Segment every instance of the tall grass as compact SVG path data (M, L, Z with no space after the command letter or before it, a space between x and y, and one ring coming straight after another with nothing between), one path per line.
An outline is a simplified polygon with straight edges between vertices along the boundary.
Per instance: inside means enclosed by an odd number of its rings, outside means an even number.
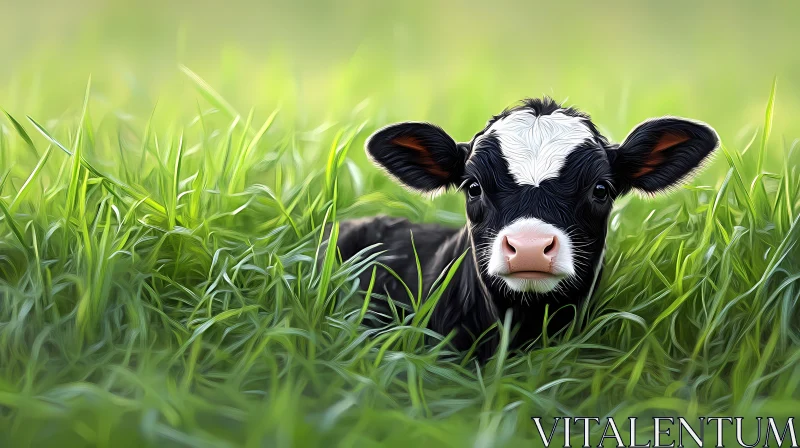
M774 118L775 84L765 103L764 120L741 147L725 135L717 158L700 180L663 198L625 197L613 210L603 282L586 314L586 326L540 339L527 353L511 353L505 348L512 329L504 316L501 350L488 364L480 365L469 354L451 352L445 336L426 330L430 309L417 285L407 285L415 306L386 328L365 328L366 301L379 299L380 285L357 283L359 273L375 271L374 256L343 262L322 245L322 228L341 219L381 212L458 225L462 200L455 194L429 202L392 185L367 163L361 149L365 137L385 122L358 114L310 128L282 119L281 110L240 112L196 72L181 67L199 97L190 117L170 112L139 117L92 113L102 95L88 83L81 109L52 118L6 112L0 139L0 437L5 446L365 446L376 445L516 446L539 439L531 416L551 416L746 415L791 416L800 406L800 342L798 300L800 293L800 179L798 146L770 135ZM439 279L445 287L456 265ZM425 344L427 334L440 343Z

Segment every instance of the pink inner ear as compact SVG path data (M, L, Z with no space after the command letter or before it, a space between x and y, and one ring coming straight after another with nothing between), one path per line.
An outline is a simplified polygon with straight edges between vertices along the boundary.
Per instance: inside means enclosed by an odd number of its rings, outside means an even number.
M415 137L407 136L401 136L392 140L392 143L416 151L420 157L416 161L429 173L441 178L446 178L449 176L447 172L442 169L432 158L429 152Z
M633 176L635 179L651 172L660 165L666 158L660 153L665 150L687 141L691 138L687 136L679 133L666 133L661 136L644 162L644 164Z
M657 143L653 148L652 152L657 153L689 140L689 137L679 133L664 133L659 139Z

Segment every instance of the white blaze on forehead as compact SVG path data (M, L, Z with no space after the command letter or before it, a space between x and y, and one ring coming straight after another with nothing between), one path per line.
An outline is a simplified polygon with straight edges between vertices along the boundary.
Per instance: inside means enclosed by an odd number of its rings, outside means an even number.
M586 140L594 138L593 133L581 117L574 117L558 111L548 115L537 116L527 110L519 110L493 123L484 135L494 134L498 140L502 153L508 164L509 171L519 185L539 186L542 181L557 176L568 155Z

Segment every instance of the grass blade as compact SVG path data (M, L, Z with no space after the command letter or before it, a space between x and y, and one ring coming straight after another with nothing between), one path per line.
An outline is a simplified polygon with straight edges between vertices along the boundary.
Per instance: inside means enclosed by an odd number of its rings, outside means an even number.
M182 72L194 83L197 90L209 103L226 114L232 119L238 118L240 115L230 103L226 100L202 78L190 69L184 65L180 65L179 67ZM249 133L251 132L249 126L244 129Z
M10 210L13 214L19 205L20 205L33 181L37 178L44 167L51 153L52 146L48 146L44 154L40 159L34 169L20 188L12 201L10 205Z
M777 85L777 75L773 80L772 86L765 113L765 118L763 131L756 169L756 175L761 174L763 167L763 161L767 143L769 139L772 130L774 109Z
M45 128L28 115L27 118L40 133L51 143L58 147L67 154L71 156L73 155L73 153L52 136Z
M0 209L5 217L5 219L10 228L11 228L12 232L25 250L30 253L30 249L25 242L24 236L13 218L13 216L7 207L5 202L0 197Z
M251 139L247 147L244 151L239 152L237 160L235 162L234 168L231 175L231 180L228 191L230 195L235 190L236 186L244 184L244 179L239 180L241 170L242 170L243 166L262 137L270 127L275 119L279 111L277 108L267 119L262 126Z
M0 108L6 116L18 134L23 140L31 151L34 156L38 159L40 158L38 151L35 146L30 137L25 130L18 121L5 110Z

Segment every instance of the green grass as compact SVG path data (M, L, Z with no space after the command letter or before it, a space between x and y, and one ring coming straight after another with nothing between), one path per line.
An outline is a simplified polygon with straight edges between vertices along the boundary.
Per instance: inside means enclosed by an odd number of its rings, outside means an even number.
M331 44L331 62L312 69L295 66L300 56L272 51L263 65L247 45L226 47L204 60L190 43L209 38L192 27L178 28L177 61L159 62L173 10L162 11L153 39L128 48L127 65L109 56L138 31L98 20L73 42L55 43L41 54L24 54L25 41L7 52L18 64L9 77L0 73L0 203L0 447L51 446L502 446L539 445L532 416L687 416L796 416L800 403L800 155L795 57L784 15L766 24L741 4L728 13L752 18L753 30L776 45L737 34L729 36L736 55L701 44L672 72L659 51L603 52L617 35L646 47L658 39L609 12L598 31L591 12L572 16L580 39L561 42L549 67L515 56L513 39L506 55L487 47L490 37L456 33L470 9L452 9L453 20L442 24L432 14L397 32L390 52L376 36L390 20L372 10L375 26L358 22L368 35L363 46L343 57L349 47ZM373 331L361 325L366 308L363 290L379 292L380 285L355 285L355 276L374 270L374 258L341 263L334 252L319 250L321 227L336 220L382 213L457 226L463 224L463 197L450 193L430 201L402 189L369 164L362 149L365 138L381 125L405 119L436 121L463 141L509 102L544 91L590 112L602 130L618 141L640 120L661 114L684 115L711 123L720 133L724 145L694 182L667 195L649 199L632 194L618 202L612 214L603 281L582 327L543 337L530 353L510 353L504 348L484 366L440 344L424 345L428 312L417 284L408 285L416 312L388 327ZM765 59L740 68L733 60L746 51L758 51ZM669 49L684 49L693 34L675 33ZM345 40L350 23L323 25L323 40L332 26ZM149 22L151 16L133 8L131 23ZM541 33L556 32L559 22L542 20ZM285 33L280 15L267 26ZM643 21L656 27L665 19L647 16ZM273 45L300 51L288 39ZM714 23L703 38L726 28ZM310 60L327 53L305 49Z
M783 149L777 166L756 177L753 167L774 144L763 130L757 147L723 147L714 166L720 176L714 186L693 185L655 202L629 196L613 211L605 277L584 329L541 341L543 346L524 354L501 352L483 367L442 345L424 346L426 306L396 325L375 331L362 327L363 297L353 279L375 260L340 263L331 250L319 255L320 230L324 223L385 208L419 220L431 216L436 205L391 186L363 162L362 140L378 124L342 123L320 134L316 153L302 152L298 132L273 128L275 112L260 123L251 112L244 120L198 76L185 69L214 109L202 105L193 120L161 130L149 121L140 129L101 133L95 130L90 89L80 113L47 125L6 115L11 133L3 133L3 151L39 161L31 166L16 163L2 172L0 263L0 396L2 433L14 447L57 443L114 446L148 443L182 446L268 446L426 442L456 446L487 442L511 443L536 437L530 416L560 415L641 416L663 413L686 415L792 415L799 405L800 359L797 321L800 179L796 146ZM92 161L101 141L111 139L121 161L115 173L106 173ZM774 91L769 99L764 128L771 128ZM457 211L459 196L440 199ZM325 258L320 269L311 261L318 256Z

